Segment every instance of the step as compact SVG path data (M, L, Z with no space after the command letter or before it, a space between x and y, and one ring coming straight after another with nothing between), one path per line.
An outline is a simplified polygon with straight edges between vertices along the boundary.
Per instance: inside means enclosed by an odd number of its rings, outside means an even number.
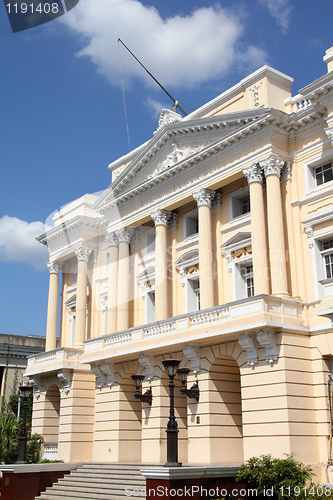
M69 474L67 474L52 486L47 488L48 489L35 499L37 500L117 500L129 497L128 493L125 488L127 487L137 491L137 495L145 489L145 479L141 474L139 469L143 465L136 463L131 464L111 463L84 464L78 469L74 470Z

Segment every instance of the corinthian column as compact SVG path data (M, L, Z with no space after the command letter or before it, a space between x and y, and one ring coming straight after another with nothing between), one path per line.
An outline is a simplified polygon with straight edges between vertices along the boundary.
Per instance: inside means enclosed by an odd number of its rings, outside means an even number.
M167 226L171 213L162 210L158 210L150 215L155 223L156 233L155 258L155 311L156 321L162 320L168 318L168 292L167 269Z
M75 251L77 257L78 263L77 288L76 301L76 310L75 333L75 338L74 347L82 347L86 332L86 317L87 295L87 266L89 257L92 252L93 251L83 247L79 247L79 249Z
M266 221L264 209L264 202L262 182L263 183L261 167L256 163L242 170L248 181L250 193L251 221L251 231L252 251L253 263L254 285L255 295L264 294L269 294L269 270L267 240Z
M285 161L273 155L259 163L263 170L266 177L267 203L268 226L269 248L270 266L271 276L272 294L278 296L288 296L287 270L286 265L286 254L282 206L280 183L280 174Z
M117 328L117 297L118 275L118 263L119 249L118 247L119 243L118 238L115 232L113 232L108 236L109 250L109 260L108 293L108 306L107 333L112 333L116 332Z
M117 232L119 243L119 252L118 275L117 312L117 331L126 330L129 326L129 253L130 233L128 229L123 228Z
M201 189L197 192L193 193L193 197L197 203L198 209L199 235L199 271L200 293L200 299L201 309L209 308L214 306L214 293L212 247L211 213L210 210L212 201L216 192L205 189Z
M59 285L59 273L61 268L61 264L55 261L54 261L47 264L50 273L48 301L47 318L46 343L45 350L48 351L52 350L56 348L57 326L58 307Z

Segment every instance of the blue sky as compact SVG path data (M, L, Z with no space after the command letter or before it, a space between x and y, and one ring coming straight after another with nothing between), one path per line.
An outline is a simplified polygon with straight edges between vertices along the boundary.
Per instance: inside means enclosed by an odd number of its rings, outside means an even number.
M156 128L160 109L173 104L117 41L119 36L185 109L188 113L213 98L264 64L268 64L294 78L293 95L297 95L299 89L326 73L327 67L322 59L326 49L333 45L333 3L329 0L306 1L276 0L229 1L191 0L82 0L73 10L56 20L29 30L12 34L3 3L0 7L0 61L1 73L0 122L1 126L0 157L0 333L41 335L45 333L48 286L47 249L34 240L45 229L45 222L52 213L68 202L85 194L107 189L111 179L107 164L129 151L121 83L121 67L124 83L131 149L150 138Z

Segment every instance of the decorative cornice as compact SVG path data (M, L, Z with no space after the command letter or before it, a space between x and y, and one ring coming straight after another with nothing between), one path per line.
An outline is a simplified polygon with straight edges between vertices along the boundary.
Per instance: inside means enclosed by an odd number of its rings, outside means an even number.
M192 344L187 344L183 346L183 352L186 357L191 360L191 369L194 373L198 373L200 370L200 346Z
M182 121L182 117L177 113L173 111L167 109L163 109L161 112L159 119L158 126L157 130L153 133L156 134L162 127L166 127L165 126L173 123L177 123Z
M178 214L176 212L172 212L170 218L168 222L168 229L170 230L179 228L178 227Z
M119 240L117 235L116 232L111 232L111 233L107 235L107 240L109 247L114 246L118 246L119 244Z
M104 375L101 370L100 367L99 363L91 363L90 366L90 368L92 372L95 376L96 378L95 385L97 389L101 389L103 387L104 383Z
M80 247L76 250L75 249L75 254L77 258L78 262L79 261L83 260L84 262L88 262L90 256L92 252L93 251L88 248Z
M107 362L103 362L100 364L100 368L102 372L106 375L106 383L108 387L111 387L113 385L114 381L114 363Z
M130 242L131 246L139 245L141 240L141 227L138 227L134 229Z
M211 204L213 199L215 195L215 192L207 189L202 188L198 191L193 193L193 198L194 198L196 202L198 207L207 206L211 207Z
M139 363L144 367L145 367L145 374L147 379L150 380L154 377L154 356L150 354L142 353L141 353L138 358Z
M326 128L325 131L326 135L328 136L331 141L332 145L333 143L333 125L332 127Z
M267 159L260 161L259 163L263 170L265 177L267 177L270 175L276 175L280 176L281 172L282 169L285 163L285 161L281 159L274 155L270 155Z
M215 210L222 209L222 196L220 193L216 193L212 201L211 207L211 211L214 212Z
M243 173L247 179L249 185L250 184L254 182L263 182L262 171L262 167L257 163L255 163L250 166L243 169Z
M125 228L121 228L121 229L117 231L117 234L119 242L120 243L124 242L129 243L131 238L131 233L129 229Z
M60 262L56 261L50 261L47 265L47 266L49 270L50 274L59 274L61 270L62 266L62 265Z
M247 333L243 333L239 335L238 341L241 347L246 351L247 355L247 363L252 366L257 363L258 363L259 358L258 353L257 341L255 337L254 336Z
M258 330L257 335L257 339L260 344L264 347L265 347L266 355L266 360L270 363L272 363L278 359L277 350L276 338L275 333L273 330L265 329L261 329L263 330Z
M151 213L151 218L153 219L155 226L166 226L168 225L168 221L171 215L171 212L168 212L160 209L155 212Z
M34 376L29 376L29 382L30 384L33 388L33 393L35 398L39 400L41 388L41 377L36 375L32 375Z
M64 391L67 396L69 392L70 391L72 379L71 375L71 371L68 369L62 369L57 372L57 376L60 381L62 384L62 388Z

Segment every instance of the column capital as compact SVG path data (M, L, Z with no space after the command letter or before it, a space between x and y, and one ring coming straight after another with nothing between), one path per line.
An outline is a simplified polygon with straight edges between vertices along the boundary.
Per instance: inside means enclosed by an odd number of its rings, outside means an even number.
M119 244L119 240L117 235L116 232L110 232L112 233L108 234L106 239L108 243L109 247L114 246L118 246Z
M203 188L198 191L193 193L192 194L192 195L196 202L198 207L205 206L209 206L210 208L213 199L215 195L215 191L213 191L206 189Z
M122 228L116 232L118 237L119 243L125 242L128 243L130 242L131 234L130 230L126 228Z
M250 184L254 182L263 182L262 172L262 168L261 167L258 163L255 163L250 166L243 169L243 173L247 179L249 185Z
M177 229L178 227L178 214L175 212L173 212L170 217L168 225L168 229Z
M131 246L139 245L140 244L141 236L141 227L136 227L134 230L130 240Z
M280 176L281 171L285 163L285 161L281 159L274 155L270 155L267 159L260 161L259 163L263 170L265 177L269 176L270 175L276 175Z
M167 226L169 218L170 218L171 214L171 212L165 211L160 209L150 214L152 219L153 219L155 226Z
M57 261L50 261L47 265L47 266L49 270L50 274L59 274L61 270L63 264Z
M84 247L79 247L75 252L78 261L83 261L88 262L88 260L92 252L92 250Z

